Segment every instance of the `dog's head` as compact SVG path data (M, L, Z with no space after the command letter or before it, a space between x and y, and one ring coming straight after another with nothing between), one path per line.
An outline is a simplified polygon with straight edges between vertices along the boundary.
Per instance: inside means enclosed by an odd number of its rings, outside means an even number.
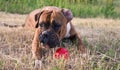
M43 46L46 47L51 47L49 48L54 47L61 45L60 44L60 40L63 39L66 33L66 26L69 21L71 21L72 17L72 13L67 9L62 9L60 10L43 10L36 14L35 17L35 21L37 21L36 28L37 28L39 27L41 31L40 36L39 34L39 39L42 44L43 42Z

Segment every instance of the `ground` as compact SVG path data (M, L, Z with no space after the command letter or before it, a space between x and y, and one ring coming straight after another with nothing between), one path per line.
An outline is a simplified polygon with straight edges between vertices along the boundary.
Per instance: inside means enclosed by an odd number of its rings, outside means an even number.
M60 59L60 60L52 58L52 54L48 56L45 60L46 63L44 67L43 66L43 70L119 70L120 68L120 26L120 19L114 19L96 18L74 18L72 21L73 25L74 25L77 31L80 35L84 44L90 51L89 55L85 58L79 56L79 55L74 48L76 46L69 47L71 48L65 47L68 49L69 53L69 59L64 61L65 60ZM31 43L33 38L34 32L34 30L29 30L22 27L17 27L11 28L4 26L4 24L15 25L20 25L24 24L27 14L25 15L13 14L2 12L0 12L0 70L32 70L33 68L33 63L31 49Z

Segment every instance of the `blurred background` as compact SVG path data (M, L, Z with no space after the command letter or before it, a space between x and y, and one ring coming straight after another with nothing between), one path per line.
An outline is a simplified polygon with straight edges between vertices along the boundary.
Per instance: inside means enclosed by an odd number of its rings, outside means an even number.
M70 9L73 13L74 16L77 17L85 18L88 17L98 17L113 18L120 18L120 0L0 0L0 10L3 11L13 13L18 13L23 14L28 13L35 9L40 8L44 6L57 6L62 8L66 8Z

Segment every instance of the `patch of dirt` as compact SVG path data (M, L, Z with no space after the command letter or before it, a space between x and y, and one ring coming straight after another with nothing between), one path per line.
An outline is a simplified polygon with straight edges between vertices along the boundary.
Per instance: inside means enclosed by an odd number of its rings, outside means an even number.
M119 26L120 28L120 24L118 23L120 23L120 19L111 19L97 18L73 18L72 23L73 21L73 25L78 26L76 25L83 26L84 24L84 27L88 26L92 26L93 23L93 26L100 27L100 26L103 27L110 26L114 26L118 27ZM21 15L23 14L14 14L2 12L0 12L0 26L5 26L2 24L6 23L4 24L15 25L20 25L24 24L26 16L28 15L26 14ZM79 25L80 24L82 25Z
M27 15L14 14L2 12L0 12L0 26L4 26L4 24L15 25L20 25L24 24L25 20L25 19Z

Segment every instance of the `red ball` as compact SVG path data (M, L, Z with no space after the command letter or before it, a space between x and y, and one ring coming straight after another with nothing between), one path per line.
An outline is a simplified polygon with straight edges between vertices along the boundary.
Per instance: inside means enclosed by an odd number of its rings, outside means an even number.
M54 58L60 59L61 58L68 59L69 53L68 55L68 51L64 48L61 48L61 47L57 49L54 54Z

